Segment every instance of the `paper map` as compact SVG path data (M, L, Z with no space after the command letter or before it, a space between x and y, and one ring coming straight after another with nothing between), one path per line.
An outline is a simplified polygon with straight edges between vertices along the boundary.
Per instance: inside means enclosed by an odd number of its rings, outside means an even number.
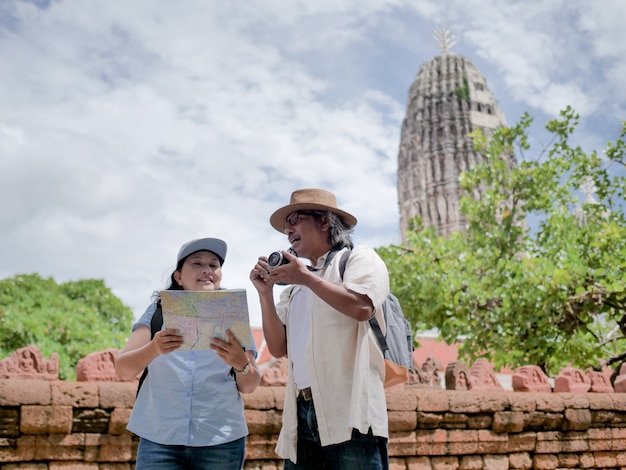
M165 290L160 292L164 327L179 329L185 341L178 351L208 349L213 336L228 342L226 330L230 329L243 347L251 347L251 335L247 301L245 289L233 289L229 290L203 291Z

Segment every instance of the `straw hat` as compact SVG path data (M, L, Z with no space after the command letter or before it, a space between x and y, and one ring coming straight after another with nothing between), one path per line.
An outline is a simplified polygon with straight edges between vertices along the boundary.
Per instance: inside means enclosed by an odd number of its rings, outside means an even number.
M275 211L270 218L270 224L278 231L284 233L284 227L287 216L293 212L300 210L314 210L329 211L337 214L350 229L357 224L357 219L352 215L338 208L335 195L328 191L320 189L312 188L298 190L293 192L289 204Z

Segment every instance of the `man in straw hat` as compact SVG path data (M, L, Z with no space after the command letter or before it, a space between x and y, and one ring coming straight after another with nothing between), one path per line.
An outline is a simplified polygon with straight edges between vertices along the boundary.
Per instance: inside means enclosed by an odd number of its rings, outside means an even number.
M270 352L276 358L289 356L289 370L282 426L276 450L284 460L284 469L388 469L387 443L388 429L384 377L384 360L368 321L374 314L383 325L382 305L389 292L389 279L385 264L372 248L360 246L353 249L342 277L338 266L343 252L353 248L351 232L358 221L353 215L337 207L335 195L322 189L301 189L292 193L290 203L274 212L269 219L272 227L286 235L297 256L287 251L281 252L287 264L270 267L267 257L261 256L249 275L259 293L265 338ZM292 284L281 292L279 303L274 305L273 284ZM298 257L310 260L311 266L306 265Z

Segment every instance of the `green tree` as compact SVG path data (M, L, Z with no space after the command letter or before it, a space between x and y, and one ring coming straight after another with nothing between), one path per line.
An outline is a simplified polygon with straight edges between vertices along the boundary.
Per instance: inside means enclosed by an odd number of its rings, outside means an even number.
M461 186L465 195L461 202L461 213L468 218L467 231L446 238L436 236L432 228L424 228L417 219L407 235L407 245L382 247L378 251L389 266L392 288L416 329L438 328L442 338L449 343L461 341L460 356L468 362L487 355L497 368L533 364L541 366L548 374L555 374L564 366L598 369L623 359L626 329L626 224L623 210L626 181L624 177L626 121L616 142L609 143L603 157L569 145L569 141L578 123L579 116L569 107L545 126L553 138L537 157L528 159L528 130L532 120L526 113L515 126L498 129L489 139L479 132L473 134L475 146L486 158L486 162L461 175ZM577 194L582 182L593 183L595 200L579 201ZM516 152L523 157L518 167L510 168L507 156ZM526 222L533 219L539 222L530 230Z
M78 361L88 354L110 348L120 348L124 345L133 321L132 311L120 301L102 281L93 279L74 281L58 284L51 278L43 278L36 274L26 274L0 280L0 357L6 357L19 348L34 344L39 348L46 359L56 352L60 356L59 377L64 380L75 380L75 368Z

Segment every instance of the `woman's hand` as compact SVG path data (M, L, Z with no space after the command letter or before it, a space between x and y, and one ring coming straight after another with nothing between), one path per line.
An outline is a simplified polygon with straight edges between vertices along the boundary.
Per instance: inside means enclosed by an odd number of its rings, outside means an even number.
M180 335L178 329L165 329L156 333L152 341L155 345L160 355L161 354L166 354L175 350L179 348L183 344L184 340L182 335Z
M216 337L211 338L210 349L214 350L221 359L227 364L237 370L241 371L248 362L248 358L243 348L235 336L230 329L226 329L226 333L228 337L228 342L222 340Z

